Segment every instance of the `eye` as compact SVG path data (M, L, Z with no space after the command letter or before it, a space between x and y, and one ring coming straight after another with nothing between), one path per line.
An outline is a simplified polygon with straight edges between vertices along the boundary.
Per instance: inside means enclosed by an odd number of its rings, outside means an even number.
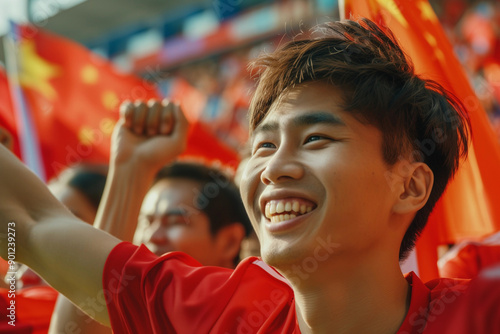
M307 144L305 143L313 142L321 140L327 140L331 139L323 136L317 135L310 135L312 136L307 137L304 143Z
M256 154L259 150L263 150L266 151L270 149L275 149L276 147L276 145L271 142L261 142L257 144L256 144L254 149L252 153L252 154Z
M275 148L277 147L273 144L269 142L266 142L259 144L260 145L256 148Z
M169 217L168 218L168 225L171 226L184 226L189 225L189 219L187 216L181 215L173 215Z

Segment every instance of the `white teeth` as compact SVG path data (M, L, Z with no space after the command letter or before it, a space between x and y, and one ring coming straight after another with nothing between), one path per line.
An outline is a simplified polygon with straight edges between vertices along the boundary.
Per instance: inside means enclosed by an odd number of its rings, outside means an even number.
M305 204L300 204L299 201L276 201L274 200L267 203L265 207L265 216L273 222L279 222L295 218L299 215L307 213L312 211L313 207Z
M285 207L283 202L278 202L277 206L276 207L276 213L281 213L285 211Z
M276 213L276 202L272 201L270 204L270 213L271 215Z
M280 222L292 219L296 217L296 215L294 214L283 214L279 215L275 215L270 217L271 222L273 223Z

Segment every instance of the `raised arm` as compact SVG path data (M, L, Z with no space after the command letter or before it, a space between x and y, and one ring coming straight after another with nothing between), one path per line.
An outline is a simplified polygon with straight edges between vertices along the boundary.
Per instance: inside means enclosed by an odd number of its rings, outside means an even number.
M110 169L101 204L98 209L95 226L123 240L131 242L136 229L138 216L142 202L151 185L156 174L163 166L172 161L185 150L186 145L188 124L179 106L166 100L160 102L152 100L146 104L142 102L131 103L126 101L121 107L121 117L113 134L111 149Z
M88 301L102 295L102 279L104 264L109 253L119 240L104 232L98 230L76 218L52 195L43 182L30 171L11 153L0 144L0 255L5 259L14 259L31 267L54 287L101 322L108 323L109 319L106 309L95 309Z
M141 102L132 103L128 102L123 103L121 107L121 117L113 133L111 146L110 167L106 185L96 218L94 226L99 228L125 241L132 241L136 227L141 204L155 176L159 169L177 157L184 149L186 144L187 122L178 106L165 100L160 102L156 101L151 101L146 104ZM65 298L60 296L56 305L52 319L49 334L64 333L68 328L77 328L80 334L101 334L110 333L110 329L94 322L80 311Z

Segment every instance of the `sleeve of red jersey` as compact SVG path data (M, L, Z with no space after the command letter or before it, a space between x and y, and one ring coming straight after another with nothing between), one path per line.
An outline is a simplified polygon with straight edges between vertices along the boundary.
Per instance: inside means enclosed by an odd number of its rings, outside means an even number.
M228 302L232 296L237 284L234 280L228 280L233 270L216 267L204 267L191 257L181 252L174 252L158 257L150 252L145 246L135 246L129 243L120 243L110 254L106 263L103 278L104 295L107 305L112 327L115 333L154 333L158 332L167 333L209 332Z
M480 272L479 276L472 280L470 288L460 301L460 306L448 323L446 330L440 333L447 334L469 334L467 333L481 334L500 333L500 265L496 265Z

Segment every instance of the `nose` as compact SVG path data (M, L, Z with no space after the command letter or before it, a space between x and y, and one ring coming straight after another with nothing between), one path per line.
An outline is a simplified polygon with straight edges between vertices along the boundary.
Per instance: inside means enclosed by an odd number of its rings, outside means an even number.
M284 146L281 146L270 158L267 162L265 167L261 175L261 182L267 185L274 184L286 181L301 179L304 175L304 168L291 151Z
M151 224L149 234L150 234L149 241L149 242L154 244L157 245L161 245L166 244L168 240L167 237L165 228L166 229L160 221L156 221Z

